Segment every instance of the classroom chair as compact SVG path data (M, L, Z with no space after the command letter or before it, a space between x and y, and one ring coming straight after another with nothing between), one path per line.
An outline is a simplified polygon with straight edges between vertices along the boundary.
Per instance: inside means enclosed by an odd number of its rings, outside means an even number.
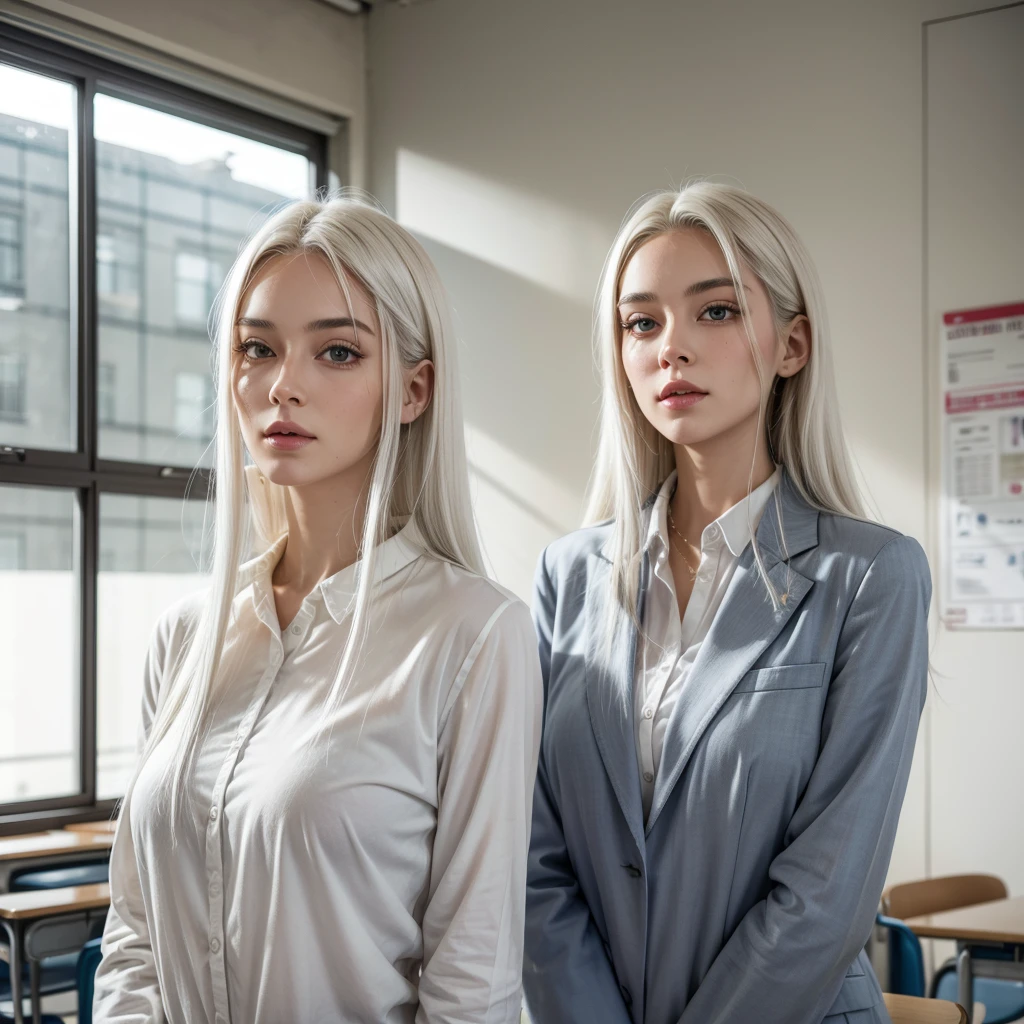
M951 957L936 971L930 986L926 986L923 951L919 939L904 923L906 919L1005 898L1008 892L1001 879L986 874L942 877L893 886L883 893L881 910L875 921L888 931L889 989L896 994L953 1002L957 995L956 959ZM1008 1024L1024 1017L1024 983L974 975L975 1000L985 1006L984 1024ZM987 959L1012 959L1012 954L1002 949L979 946L971 950L975 961Z
M78 1008L77 1024L92 1024L92 1012L96 971L102 958L101 949L101 938L95 938L86 943L79 956L77 968Z

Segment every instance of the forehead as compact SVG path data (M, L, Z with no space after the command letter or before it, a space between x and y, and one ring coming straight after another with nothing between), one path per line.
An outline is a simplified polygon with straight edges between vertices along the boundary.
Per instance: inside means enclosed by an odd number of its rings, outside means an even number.
M625 266L618 294L630 292L652 292L659 294L677 291L697 281L730 276L725 258L718 245L709 233L697 228L685 228L659 235L644 243L633 255Z
M374 320L374 303L363 285L350 273L345 273L345 282L351 301L351 308L331 266L323 256L313 251L273 256L262 266L243 296L239 315L282 322L327 319L333 317L350 316L368 323Z

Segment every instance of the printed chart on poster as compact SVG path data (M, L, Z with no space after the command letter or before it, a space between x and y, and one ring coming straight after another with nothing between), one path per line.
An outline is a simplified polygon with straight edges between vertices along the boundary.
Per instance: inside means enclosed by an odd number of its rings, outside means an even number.
M942 560L940 588L943 622L952 629L1024 629L1024 302L1017 304L947 313L943 316L942 335L944 393L942 443Z

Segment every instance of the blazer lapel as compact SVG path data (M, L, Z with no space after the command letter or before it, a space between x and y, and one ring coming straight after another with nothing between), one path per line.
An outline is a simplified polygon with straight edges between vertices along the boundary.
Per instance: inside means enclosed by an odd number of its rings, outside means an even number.
M590 555L585 605L586 649L585 656L587 701L592 726L602 761L625 819L641 853L644 849L642 801L634 735L633 692L632 681L638 631L626 615L619 614L611 646L605 644L607 602L610 598L610 563L601 555Z
M668 722L646 833L649 834L704 732L741 679L782 630L813 586L813 581L798 573L783 561L817 545L817 511L804 501L785 472L775 495L766 508L756 534L769 580L784 601L776 612L757 569L750 545L743 553L725 595L691 669L690 676Z

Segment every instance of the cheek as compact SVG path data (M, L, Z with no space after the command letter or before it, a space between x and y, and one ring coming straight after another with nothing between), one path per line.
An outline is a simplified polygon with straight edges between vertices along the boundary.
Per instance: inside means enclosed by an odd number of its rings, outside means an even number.
M621 348L621 358L624 371L635 392L640 392L638 387L650 374L658 372L658 361L654 346L628 337L623 340Z

